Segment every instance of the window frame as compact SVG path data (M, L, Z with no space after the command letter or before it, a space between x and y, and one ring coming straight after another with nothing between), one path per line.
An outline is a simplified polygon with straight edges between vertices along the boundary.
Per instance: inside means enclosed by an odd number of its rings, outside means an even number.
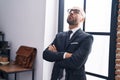
M114 80L115 76L115 59L116 51L115 53L116 49L116 41L117 35L116 37L117 32L116 27L117 29L117 20L118 12L117 14L118 8L119 7L117 7L119 3L118 2L117 0L112 0L111 15L111 19L110 30L110 34L109 32L105 33L107 32L87 32L94 35L109 35L110 36L110 40L109 53L109 65L108 70L109 68L108 72L108 76L105 76L89 72L86 72L86 74L93 76L94 76L108 80ZM59 10L58 15L58 32L62 32L63 31L64 17L64 0L59 0L59 8L58 12ZM84 0L84 9L86 12L86 0ZM85 21L83 24L83 31L85 31Z

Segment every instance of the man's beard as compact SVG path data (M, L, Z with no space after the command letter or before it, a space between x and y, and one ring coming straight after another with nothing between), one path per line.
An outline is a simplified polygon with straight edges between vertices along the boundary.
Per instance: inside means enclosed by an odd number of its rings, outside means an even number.
M70 25L77 25L77 23L78 25L77 20L71 20L67 19L67 23Z

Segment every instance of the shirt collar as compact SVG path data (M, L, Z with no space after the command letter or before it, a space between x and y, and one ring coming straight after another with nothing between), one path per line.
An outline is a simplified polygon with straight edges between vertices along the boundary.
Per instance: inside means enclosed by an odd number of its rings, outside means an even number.
M70 30L74 33L73 34L79 29L80 29L80 27L76 27L76 28Z

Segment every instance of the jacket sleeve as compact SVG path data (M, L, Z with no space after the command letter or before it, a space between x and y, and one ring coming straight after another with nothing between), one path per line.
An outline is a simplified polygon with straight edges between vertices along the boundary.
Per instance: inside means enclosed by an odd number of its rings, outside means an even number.
M43 53L43 59L44 59L50 62L58 61L63 60L63 56L64 52L53 52L48 50L48 47Z
M43 52L43 59L48 60L46 61L52 62L56 61L63 60L63 56L65 52L53 52L49 50L48 49L47 47ZM53 45L53 43L56 47L56 38L55 38L51 45ZM57 35L56 36L57 38Z
M79 46L79 47L73 54L72 52L72 56L70 58L66 59L63 60L58 62L59 66L64 68L75 69L80 68L83 64L84 66L84 64L86 61L91 50L91 48L93 41L93 37L91 36L86 37L84 40L83 40Z

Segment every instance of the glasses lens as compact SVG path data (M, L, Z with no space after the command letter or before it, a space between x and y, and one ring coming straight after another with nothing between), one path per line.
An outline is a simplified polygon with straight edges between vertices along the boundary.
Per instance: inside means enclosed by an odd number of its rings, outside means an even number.
M80 10L76 9L68 9L67 12L69 13L73 13L71 12L78 14L80 13Z
M68 9L67 12L70 13L71 9Z

